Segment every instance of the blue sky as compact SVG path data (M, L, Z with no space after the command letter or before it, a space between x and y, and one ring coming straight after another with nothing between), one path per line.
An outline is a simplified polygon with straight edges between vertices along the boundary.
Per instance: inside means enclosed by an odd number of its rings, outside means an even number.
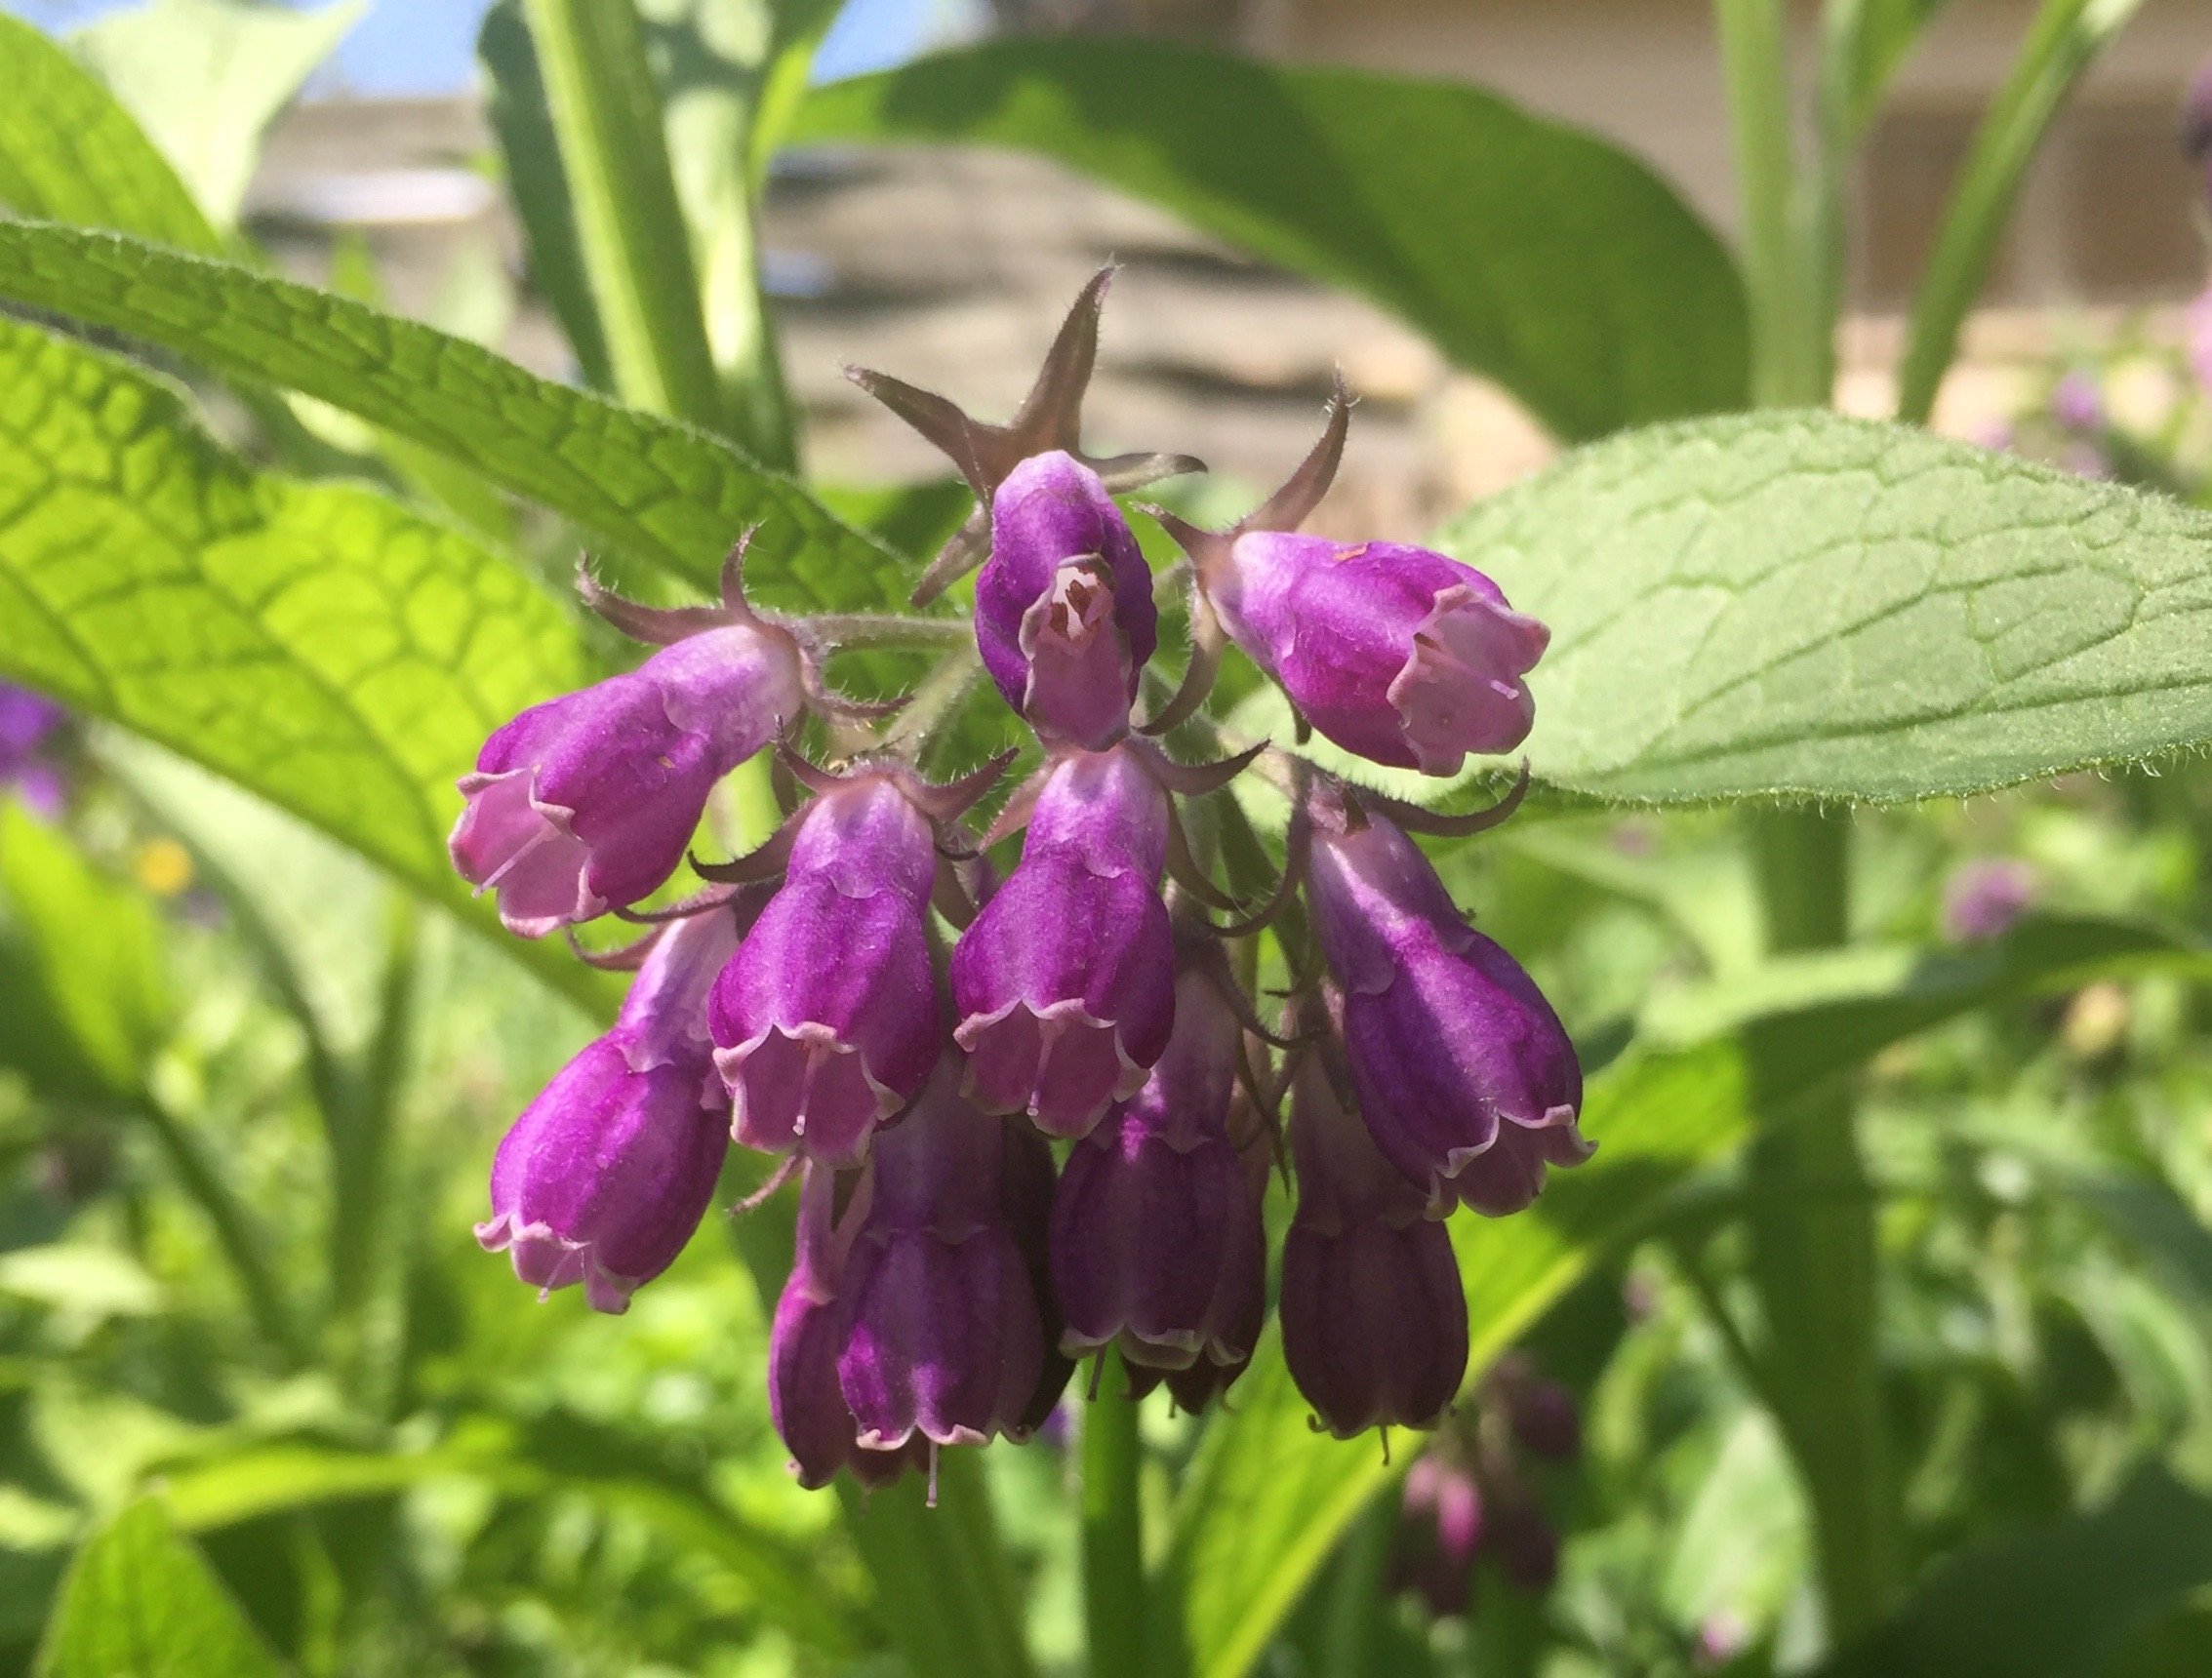
M392 95L453 92L468 85L473 72L473 44L477 25L489 0L373 0L368 15L347 38L321 82L321 89ZM825 79L900 62L946 36L980 9L981 0L849 0L824 45L818 73ZM0 0L0 8L57 31L121 7L120 0ZM285 0L290 4L319 4L322 0Z

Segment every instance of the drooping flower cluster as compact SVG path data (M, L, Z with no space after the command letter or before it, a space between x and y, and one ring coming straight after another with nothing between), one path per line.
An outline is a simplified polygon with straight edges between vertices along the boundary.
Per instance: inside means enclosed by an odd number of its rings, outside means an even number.
M1391 1570L1396 1586L1419 1594L1437 1618L1465 1616L1470 1611L1477 1558L1486 1558L1508 1586L1532 1595L1549 1589L1557 1571L1560 1538L1544 1506L1542 1479L1553 1466L1571 1461L1581 1453L1580 1409L1569 1389L1537 1374L1526 1354L1508 1353L1485 1376L1470 1403L1421 1456L1407 1475Z
M1197 465L1177 455L1087 456L1078 412L1095 354L1104 274L1079 299L1024 408L1002 427L880 374L854 378L948 453L978 495L977 511L921 579L922 603L979 565L972 630L983 672L1035 739L1038 761L979 837L967 820L1016 754L941 786L913 766L925 731L900 728L829 770L798 754L810 715L853 729L883 712L833 695L823 668L854 619L783 618L747 604L734 551L716 606L656 611L583 582L585 602L654 651L635 670L529 709L486 741L451 843L456 865L526 938L616 913L650 929L634 946L585 958L636 972L615 1028L581 1052L526 1110L498 1151L483 1240L542 1291L578 1283L606 1311L668 1266L705 1213L730 1140L779 1156L800 1186L795 1259L776 1310L767 1381L773 1414L803 1483L888 1483L948 1445L1028 1435L1056 1405L1077 1359L1116 1352L1132 1385L1201 1410L1254 1358L1269 1299L1265 1196L1286 1154L1298 1183L1277 1292L1285 1359L1332 1431L1434 1423L1466 1378L1467 1313L1444 1216L1459 1204L1495 1217L1526 1207L1550 1168L1581 1161L1579 1064L1559 1020L1525 972L1462 919L1410 831L1471 832L1508 815L1521 789L1484 815L1446 821L1349 785L1266 744L1193 765L1154 742L1197 716L1227 643L1239 646L1315 730L1375 762L1440 775L1520 744L1534 716L1527 681L1548 635L1476 570L1428 549L1297 534L1336 471L1349 408L1340 389L1319 446L1273 498L1227 533L1158 516L1189 555L1191 652L1179 689L1145 695L1160 633L1155 579L1114 495ZM773 746L792 796L784 825L747 857L694 865L704 889L658 907L724 774ZM1223 791L1261 758L1294 804L1279 880L1241 885L1268 905L1238 926L1190 837L1250 828ZM1267 926L1294 981L1280 1037L1261 1022L1251 991ZM1302 888L1307 915L1275 920ZM1275 1113L1290 1092L1288 1148Z

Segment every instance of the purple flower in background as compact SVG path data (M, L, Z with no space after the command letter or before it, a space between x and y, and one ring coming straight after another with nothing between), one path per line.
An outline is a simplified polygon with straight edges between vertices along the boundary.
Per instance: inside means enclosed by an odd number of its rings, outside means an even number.
M517 1276L545 1293L581 1282L594 1310L622 1312L632 1291L667 1268L695 1231L712 1195L729 1142L723 1092L707 1055L701 1007L707 979L736 943L735 912L719 908L677 924L659 936L613 1031L585 1046L524 1111L497 1149L491 1180L492 1218L475 1229L486 1251L508 1251Z
M1285 1360L1300 1390L1331 1432L1347 1438L1377 1425L1433 1426L1460 1388L1468 1353L1467 1308L1452 1248L1442 1223L1427 1217L1428 1198L1378 1153L1359 1118L1349 1110L1327 1063L1334 1056L1326 1045L1304 1052L1293 1079L1291 1140L1297 1167L1298 1202L1283 1253L1279 1304Z
M2054 386L2049 401L2049 412L2054 422L2062 429L2078 435L2093 436L2103 432L2107 425L2107 410L2101 386L2094 373L2077 369L2068 372Z
M1170 1370L1186 1368L1203 1359L1226 1367L1249 1355L1249 1342L1238 1345L1234 1310L1216 1310L1234 1244L1241 1249L1250 1199L1246 1170L1228 1134L1244 1022L1219 944L1193 939L1176 985L1175 1025L1168 1049L1142 1088L1073 1147L1061 1179L1051 1228L1052 1280L1066 1323L1061 1346L1075 1357L1117 1343L1126 1362Z
M0 682L0 790L12 787L34 813L51 819L60 814L66 795L66 783L60 767L43 752L69 714L60 704L31 690Z
M2013 859L1981 859L1964 863L1953 872L1945 886L1942 922L1946 937L1958 943L1991 940L2005 934L2034 900L2037 887L2036 875L2029 863Z
M813 685L808 657L792 633L750 611L738 586L743 543L725 570L723 605L663 612L622 601L583 579L584 598L621 629L662 647L637 669L531 707L492 734L460 787L466 804L448 843L454 865L478 891L498 891L501 919L512 933L533 938L638 900L664 884L680 861L715 782L797 721Z
M716 1061L733 1097L735 1138L749 1146L776 1151L799 1148L811 1159L841 1169L861 1164L874 1133L912 1100L938 1060L943 1033L942 1008L930 953L929 902L939 863L936 823L921 802L928 794L910 771L863 769L841 779L826 779L790 827L785 879L714 986L710 1011Z
M968 1057L969 1092L987 1112L1026 1113L1047 1134L1071 1139L1086 1135L1112 1102L1135 1094L1167 1046L1175 1009L1173 934L1160 891L1171 834L1170 799L1136 753L1124 745L1104 753L1068 755L1052 766L1037 797L1021 861L962 936L950 961L950 979L959 1020L954 1037Z
M959 1058L949 1054L902 1124L878 1137L865 1182L865 1209L854 1238L843 1284L849 1314L836 1368L863 1447L896 1450L919 1435L934 1444L981 1443L1002 1432L1020 1435L1028 1423L1047 1374L1044 1331L1029 1261L1007 1205L1008 1155L1021 1132L978 1110L961 1094Z
M1495 1217L1525 1208L1541 1189L1548 1167L1579 1165L1592 1150L1577 1129L1583 1087L1579 1059L1555 1012L1508 952L1464 923L1428 861L1403 831L1379 816L1353 814L1336 831L1316 830L1310 846L1309 894L1318 939L1342 989L1341 1023L1361 1112L1381 1153L1438 1203L1454 1199Z
M1508 752L1528 736L1534 702L1524 679L1548 645L1546 625L1511 609L1496 583L1474 568L1430 550L1390 542L1342 542L1294 531L1324 494L1342 454L1348 404L1340 387L1322 441L1281 491L1227 533L1206 532L1166 514L1161 521L1191 556L1206 607L1228 637L1278 683L1312 728L1345 748L1379 763L1445 777L1459 773L1467 754Z
M1406 1474L1391 1574L1397 1588L1416 1591L1437 1618L1465 1616L1470 1603L1473 1566L1483 1536L1483 1502L1475 1478L1436 1450L1424 1453Z
M975 628L984 664L1006 699L1046 741L1098 752L1123 736L1142 671L1157 642L1150 575L1132 533L1096 472L1065 453L1056 451L1026 459L998 487L991 500L991 553L977 579Z
M2199 385L2208 394L2212 394L2212 287L2207 287L2189 306L2186 319L2187 349L2191 367Z

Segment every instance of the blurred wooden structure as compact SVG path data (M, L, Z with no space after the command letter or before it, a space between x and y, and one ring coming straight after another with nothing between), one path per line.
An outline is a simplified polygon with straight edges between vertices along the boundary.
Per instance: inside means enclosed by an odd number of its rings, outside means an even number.
M1332 363L1340 360L1365 398L1337 510L1347 521L1400 534L1534 467L1550 447L1496 389L1443 367L1417 336L1366 306L1253 263L1151 211L1043 163L994 153L911 150L801 158L778 175L767 221L773 279L785 294L788 361L810 416L817 467L848 479L911 477L941 463L839 378L839 364L858 361L953 391L985 412L1013 403L1065 300L1102 260L1123 261L1104 348L1093 431L1101 445L1184 447L1254 484L1281 470L1310 440ZM1720 227L1734 222L1733 180L1707 0L998 0L1031 22L1133 24L1234 44L1264 56L1465 78L1613 139L1646 158ZM1940 420L1964 428L2001 401L2008 366L2149 307L2161 322L2203 282L2207 262L2175 138L2182 87L2212 47L2212 7L2203 0L2150 0L2076 99L2035 170ZM468 101L302 106L276 135L254 205L307 267L334 224L361 227L381 251L401 305L425 307L458 244L514 241L471 169L488 147L479 113ZM1880 413L1910 285L1973 126L2034 10L2033 0L1952 0L1904 68L1855 185L1863 235L1851 277L1844 401ZM559 349L542 317L524 316L509 347L551 369Z

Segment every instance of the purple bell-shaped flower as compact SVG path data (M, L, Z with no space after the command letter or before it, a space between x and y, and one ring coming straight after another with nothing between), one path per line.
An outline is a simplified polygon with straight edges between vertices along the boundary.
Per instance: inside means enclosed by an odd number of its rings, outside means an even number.
M820 681L820 655L795 625L756 613L744 601L741 581L744 540L725 563L721 605L658 611L616 597L583 576L578 583L587 604L631 637L661 647L636 669L531 707L493 733L460 788L466 803L448 843L455 868L479 891L497 891L503 924L532 939L644 899L665 882L680 862L715 782L791 727L809 705L834 715L880 714L880 707L852 704L827 693Z
M717 1064L732 1093L736 1139L768 1151L801 1150L809 1158L840 1169L862 1164L874 1133L912 1101L938 1061L945 1030L930 946L929 902L945 863L938 849L942 825L997 779L998 764L949 787L931 787L903 765L863 763L840 777L791 759L816 795L773 841L737 864L704 866L711 878L758 877L783 868L783 882L714 986L710 1015Z
M1231 1311L1223 1311L1225 1271L1245 1259L1252 1198L1245 1168L1230 1136L1242 1039L1251 1018L1218 943L1201 934L1186 939L1176 989L1175 1025L1168 1049L1142 1088L1073 1147L1061 1179L1052 1223L1052 1281L1066 1323L1061 1346L1077 1358L1115 1343L1130 1364L1179 1371L1203 1360L1227 1367L1250 1352Z
M793 1267L779 1299L771 1332L768 1387L773 1421L791 1456L791 1466L801 1485L814 1490L828 1484L840 1469L850 1470L862 1483L876 1488L895 1482L908 1467L927 1467L927 1442L917 1436L902 1448L887 1451L863 1448L858 1442L858 1426L840 1385L836 1361L844 1339L846 1309L840 1290L859 1218L855 1207L841 1219L834 1215L835 1178L825 1166L807 1166L801 1191Z
M877 1139L864 1183L865 1211L855 1234L843 1283L848 1312L836 1368L864 1448L892 1450L919 1436L936 1445L984 1442L1002 1432L1021 1435L1047 1377L1046 1344L1031 1264L1008 1207L1009 1152L1019 1132L975 1108L960 1093L959 1058L948 1054L906 1117Z
M1311 727L1343 747L1376 762L1444 777L1458 773L1467 753L1506 753L1525 739L1533 721L1533 700L1523 678L1545 652L1549 633L1540 621L1512 610L1494 581L1470 566L1430 550L1390 542L1344 542L1295 532L1330 485L1342 453L1349 403L1340 387L1322 441L1281 491L1228 532L1207 532L1165 513L1160 519L1190 555L1199 591L1192 674L1173 714L1186 714L1204 691L1224 633L1278 683Z
M703 1005L706 981L736 944L738 927L734 911L725 905L679 922L658 936L614 1029L583 1050L525 1109L498 1148L491 1178L492 1218L475 1230L487 1251L507 1251L518 1277L545 1293L581 1282L593 1309L624 1311L631 1292L668 1267L696 1229L712 1194L729 1143L725 1098L708 1056Z
M1527 1207L1541 1188L1548 1167L1577 1165L1592 1151L1578 1130L1583 1078L1574 1047L1548 1001L1510 955L1465 924L1427 859L1400 828L1380 815L1347 804L1344 820L1316 823L1307 864L1315 932L1341 989L1341 1027L1361 1113L1381 1153L1439 1204L1454 1199L1495 1217Z
M963 934L950 962L950 978L959 1020L954 1037L968 1057L969 1094L986 1112L1026 1113L1048 1135L1073 1139L1087 1134L1112 1102L1135 1094L1166 1048L1175 1011L1174 939L1160 892L1174 823L1169 796L1138 752L1125 745L1102 753L1069 755L1051 767L1037 796L1021 862Z
M1427 1216L1427 1199L1378 1153L1359 1118L1350 1111L1329 1067L1334 1046L1320 1044L1302 1053L1293 1079L1291 1141L1298 1179L1298 1201L1283 1252L1279 1305L1285 1358L1295 1381L1329 1431L1346 1438L1377 1425L1432 1426L1458 1392L1468 1355L1467 1308L1455 1258L1444 1225Z
M976 635L984 665L1004 697L1048 744L1102 751L1124 736L1143 668L1155 650L1157 618L1148 569L1128 525L1096 472L1064 451L1030 457L1016 466L990 499L991 551L977 579Z

